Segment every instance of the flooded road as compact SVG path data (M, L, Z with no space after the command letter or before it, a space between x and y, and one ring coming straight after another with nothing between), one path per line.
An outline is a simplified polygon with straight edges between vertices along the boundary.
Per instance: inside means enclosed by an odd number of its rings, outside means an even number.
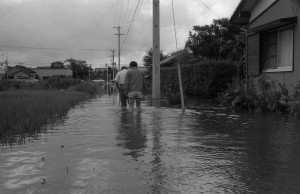
M28 138L23 145L2 146L0 150L0 193L53 193L57 194L74 193L120 193L124 194L145 193L257 193L269 194L283 193L300 194L300 121L299 117L290 116L286 117L281 116L246 114L235 114L218 111L199 111L188 110L183 115L180 109L162 108L154 108L144 103L142 112L129 112L120 109L117 97L103 96L90 100L72 109L63 120L40 134L35 138Z

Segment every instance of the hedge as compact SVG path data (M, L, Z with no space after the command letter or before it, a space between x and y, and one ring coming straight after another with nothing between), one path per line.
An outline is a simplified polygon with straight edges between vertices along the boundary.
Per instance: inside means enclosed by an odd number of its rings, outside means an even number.
M181 65L182 80L183 84L184 94L190 96L197 96L206 98L209 97L217 97L218 93L222 92L227 88L227 84L232 82L235 75L237 71L237 64L230 62L202 62L197 64L187 65ZM179 93L178 72L176 67L172 67L170 68L161 68L161 94L164 96L170 96L175 95Z

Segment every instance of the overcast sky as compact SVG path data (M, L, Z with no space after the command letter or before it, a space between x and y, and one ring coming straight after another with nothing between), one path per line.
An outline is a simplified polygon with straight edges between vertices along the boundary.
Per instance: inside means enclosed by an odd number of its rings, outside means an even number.
M115 49L115 61L117 61L118 36L116 36L117 30L112 27L121 26L121 43L122 47L121 54L121 64L129 64L130 60L135 60L142 66L142 59L145 54L152 46L152 0L0 0L0 53L5 61L7 57L11 67L21 62L27 67L46 66L50 66L50 63L56 61L64 61L69 58L73 58L79 60L84 60L94 68L101 67L106 63L110 64L112 59L112 50ZM240 0L174 0L175 19L178 42L179 49L183 49L189 33L195 25L200 25L211 24L212 20L225 17L229 18L238 4ZM176 51L174 24L172 14L172 0L160 0L161 48L165 54Z

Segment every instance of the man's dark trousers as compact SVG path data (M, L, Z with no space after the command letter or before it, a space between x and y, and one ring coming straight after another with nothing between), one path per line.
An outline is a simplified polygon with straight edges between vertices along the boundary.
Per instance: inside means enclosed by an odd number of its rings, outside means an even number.
M121 107L124 108L126 108L126 101L127 97L124 90L124 86L125 85L121 84L119 86L119 95L121 103Z

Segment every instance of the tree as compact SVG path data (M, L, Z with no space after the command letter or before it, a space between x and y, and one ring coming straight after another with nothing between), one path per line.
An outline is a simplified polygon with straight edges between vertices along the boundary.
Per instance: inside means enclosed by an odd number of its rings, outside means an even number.
M57 62L52 62L50 67L53 68L58 68L62 69L65 68L64 63L60 61L55 61Z
M64 60L69 64L65 66L73 71L73 78L77 78L85 80L87 79L89 75L89 71L90 69L87 64L86 61L76 60L72 58L68 59Z
M152 62L153 50L151 49L148 51L146 51L146 55L143 58L144 65L146 68L148 74L151 75L152 75ZM161 61L167 58L168 56L169 55L164 55L162 51L160 53L160 61Z
M189 31L189 37L186 43L185 47L192 53L194 57L198 59L209 60L224 60L239 61L244 54L245 43L245 39L240 36L242 31L238 25L231 24L228 18L223 18L221 19L213 20L212 24L208 25L200 26L194 26L193 29L194 32Z

